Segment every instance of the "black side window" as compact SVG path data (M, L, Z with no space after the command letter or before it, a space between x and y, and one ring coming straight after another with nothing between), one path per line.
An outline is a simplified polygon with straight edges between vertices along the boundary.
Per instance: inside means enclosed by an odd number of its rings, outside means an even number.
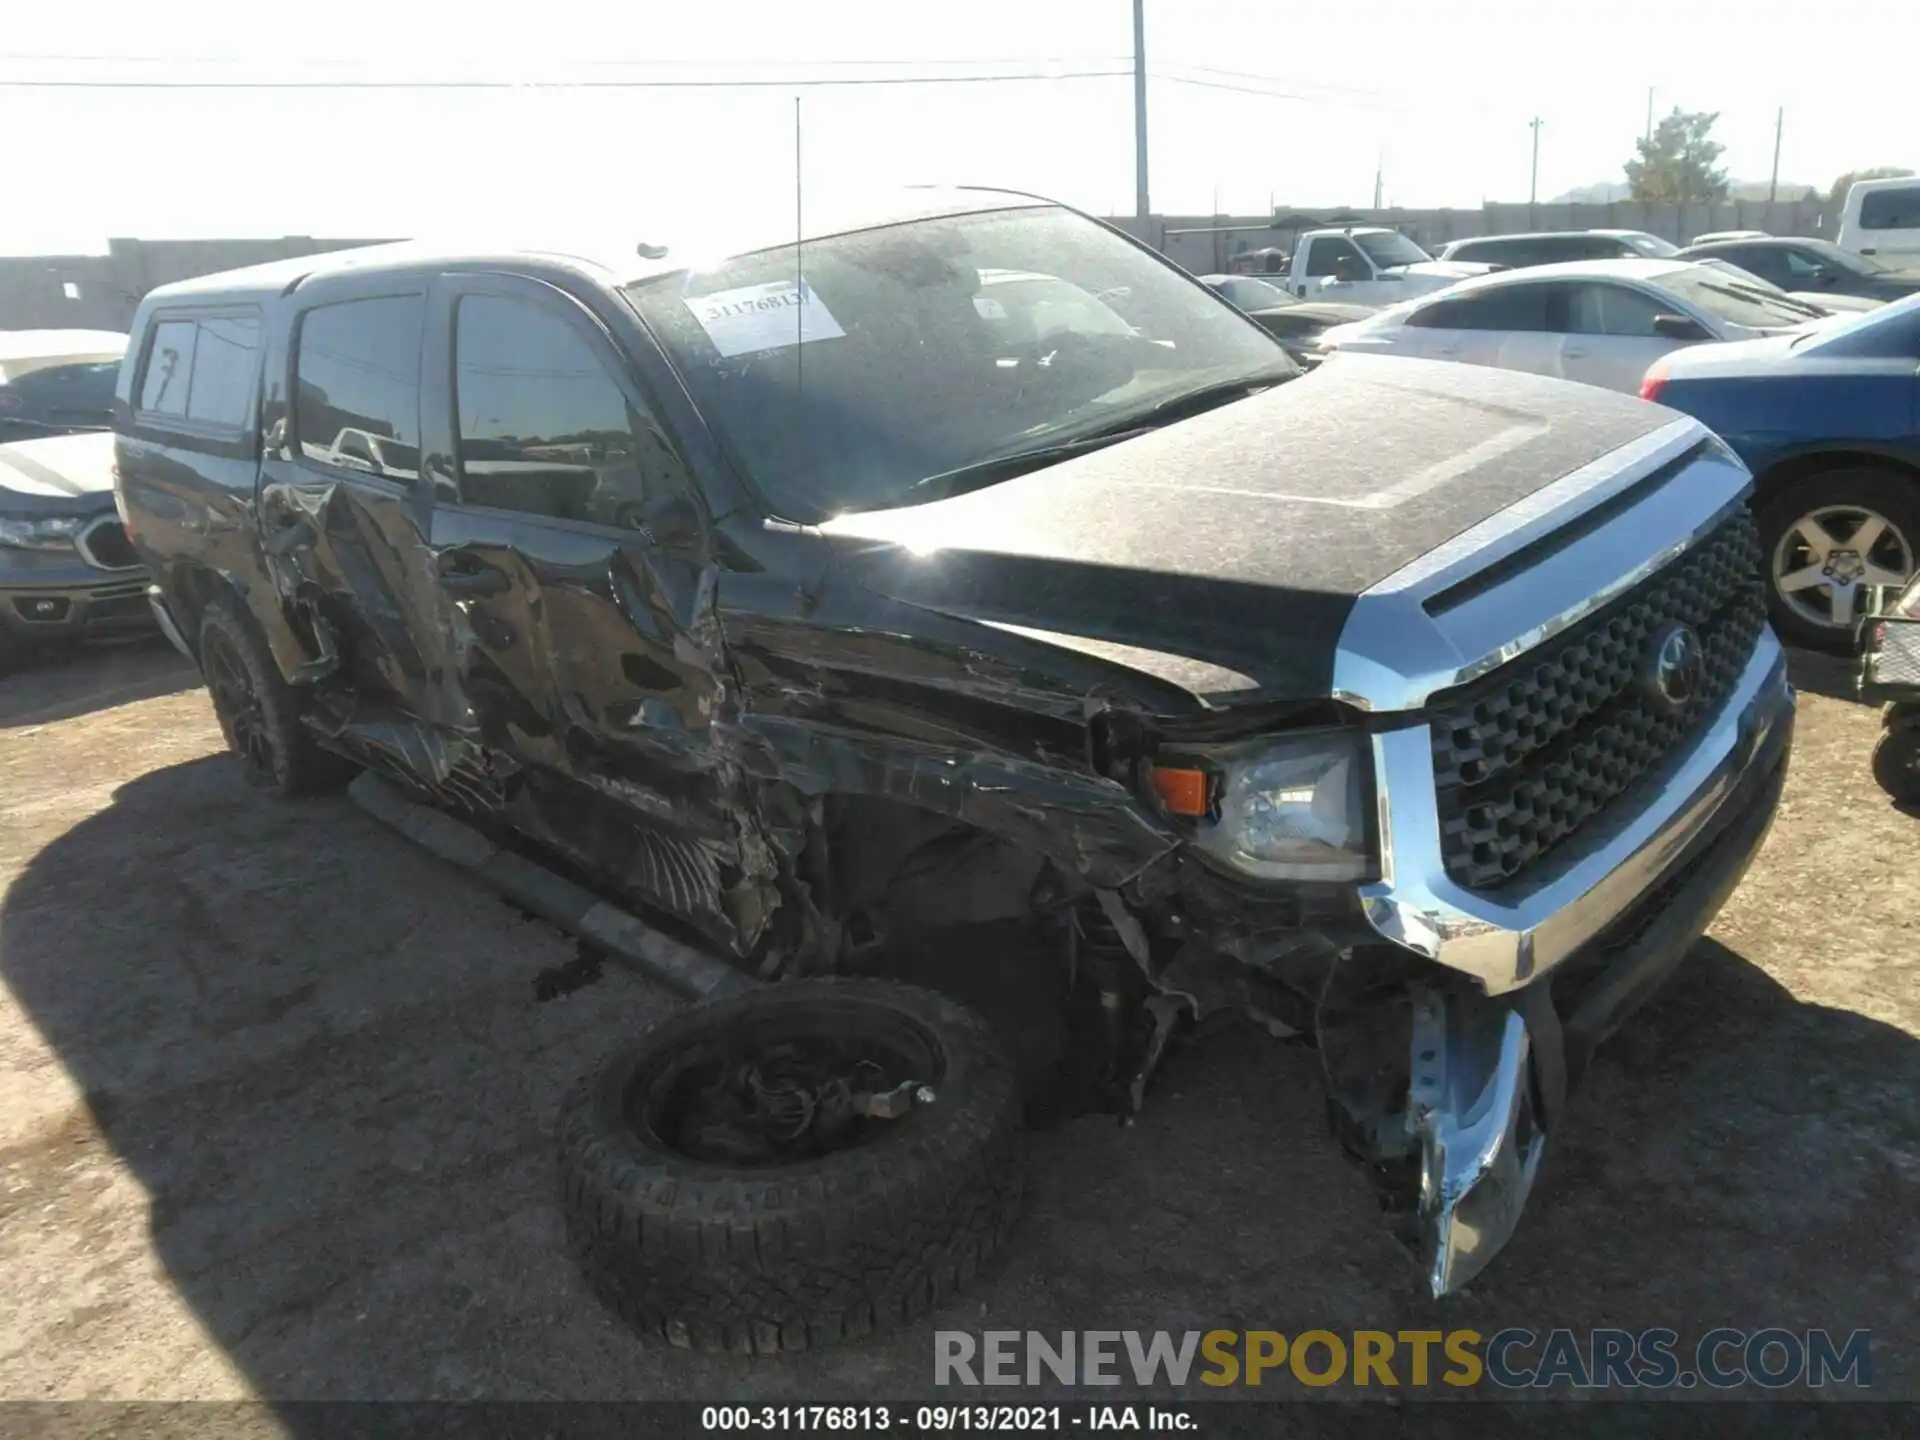
M148 353L138 408L142 412L179 417L186 416L197 328L192 320L158 322Z
M1547 296L1551 287L1535 284L1505 287L1486 291L1429 307L1410 318L1406 323L1441 328L1486 330L1539 331L1548 330Z
M1859 225L1864 229L1899 229L1920 228L1920 187L1903 187L1870 192L1862 197Z
M1330 277L1334 275L1340 261L1345 258L1363 274L1370 270L1356 246L1344 238L1317 239L1311 244L1307 272L1308 277Z
M233 429L243 428L249 421L256 379L260 344L260 320L254 315L209 315L158 320L155 326L136 409L145 414Z
M312 309L301 319L296 366L296 431L300 452L308 461L409 480L417 477L419 465L419 361L425 298L408 295L337 303Z
M552 518L639 528L649 503L686 489L684 469L654 418L635 409L583 333L557 314L531 301L475 294L459 300L455 344L461 495L466 502Z
M1562 305L1554 308L1562 315L1553 327L1566 333L1617 337L1650 338L1657 336L1654 320L1662 311L1660 304L1645 293L1624 285L1594 282L1567 287L1561 297Z
M1714 251L1715 256L1783 288L1795 288L1793 282L1795 278L1790 266L1789 252L1772 247L1738 247Z
M203 317L198 323L186 415L189 420L240 428L248 423L253 395L260 342L260 321L252 316Z
M1465 323L1464 317L1470 305L1469 301L1449 300L1431 304L1415 311L1406 318L1404 324L1410 327L1451 329L1472 328Z

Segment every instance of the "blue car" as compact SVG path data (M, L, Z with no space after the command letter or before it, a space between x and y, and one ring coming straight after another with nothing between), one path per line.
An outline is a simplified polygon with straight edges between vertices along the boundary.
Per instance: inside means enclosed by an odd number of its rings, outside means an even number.
M1782 638L1805 646L1843 652L1853 648L1857 619L1867 609L1868 587L1899 588L1915 572L1920 552L1920 295L1815 330L1681 349L1662 358L1647 372L1641 395L1696 417L1720 434L1752 469L1773 621Z

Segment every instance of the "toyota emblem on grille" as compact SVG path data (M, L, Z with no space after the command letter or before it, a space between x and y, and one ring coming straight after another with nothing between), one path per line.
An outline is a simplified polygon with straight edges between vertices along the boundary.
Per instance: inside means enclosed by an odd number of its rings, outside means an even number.
M1655 706L1666 713L1676 713L1687 705L1701 689L1704 664L1701 642L1693 628L1673 621L1656 631L1649 645L1641 672L1642 690Z

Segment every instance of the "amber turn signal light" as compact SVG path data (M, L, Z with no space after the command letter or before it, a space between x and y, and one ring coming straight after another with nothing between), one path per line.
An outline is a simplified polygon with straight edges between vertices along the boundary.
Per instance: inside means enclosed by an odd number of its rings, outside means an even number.
M1150 771L1152 785L1163 805L1171 814L1202 818L1207 812L1207 774L1203 771L1195 769L1153 767Z

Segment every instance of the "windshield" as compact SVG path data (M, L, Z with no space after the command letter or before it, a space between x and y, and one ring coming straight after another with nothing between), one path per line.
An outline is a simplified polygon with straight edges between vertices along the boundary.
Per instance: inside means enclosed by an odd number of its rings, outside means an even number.
M1651 258L1667 258L1679 254L1679 247L1657 236L1644 232L1627 232L1620 237L1638 253Z
M1754 284L1733 266L1697 264L1658 275L1652 282L1719 320L1749 329L1783 328L1805 323L1813 314L1811 307L1791 301L1777 291Z
M1369 234L1356 234L1351 237L1374 263L1376 267L1387 268L1430 261L1432 257L1418 245L1399 232L1378 232Z
M1210 292L1102 225L1050 206L921 219L806 242L800 260L804 287L796 285L795 248L787 246L634 283L625 292L664 347L723 445L778 516L813 523L843 512L918 503L930 496L915 483L986 461L1107 431L1178 396L1248 376L1294 372L1278 344Z
M1222 281L1219 287L1221 293L1230 301L1241 308L1248 311L1289 307L1298 303L1293 296L1268 282L1250 277L1234 277Z

